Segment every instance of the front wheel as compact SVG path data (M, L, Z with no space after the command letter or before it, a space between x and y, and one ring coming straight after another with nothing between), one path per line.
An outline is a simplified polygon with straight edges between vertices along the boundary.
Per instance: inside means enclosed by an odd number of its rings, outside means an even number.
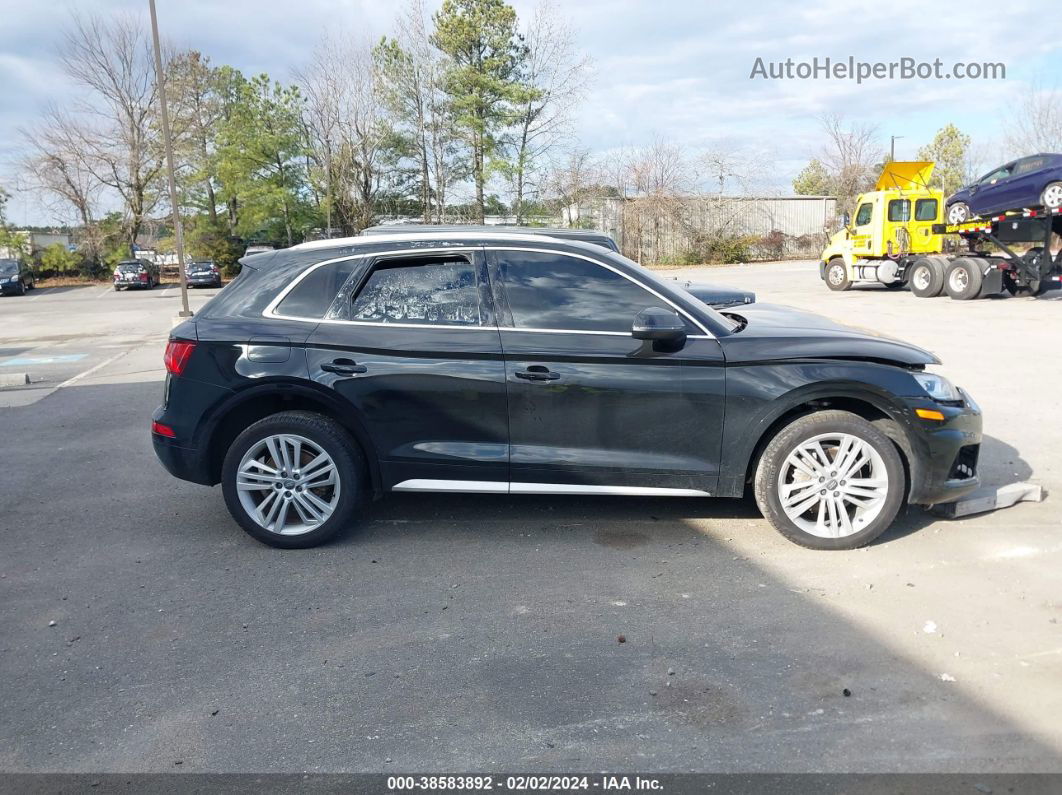
M21 296L25 295L26 291L26 287L25 282L20 280L17 284L15 291L15 295Z
M365 495L367 484L364 464L354 442L342 426L330 418L312 412L290 411L275 414L256 422L239 435L230 447L223 464L222 479L224 497L230 513L245 531L258 540L275 547L290 549L314 547L328 541L351 522Z
M834 291L844 291L850 289L852 282L848 277L847 268L842 258L836 257L828 261L825 272L825 280L828 288Z
M904 466L893 442L866 420L850 412L827 410L800 417L785 427L769 442L758 463L754 482L756 501L764 515L782 535L801 546L824 550L853 549L869 543L887 529L899 511L907 488Z

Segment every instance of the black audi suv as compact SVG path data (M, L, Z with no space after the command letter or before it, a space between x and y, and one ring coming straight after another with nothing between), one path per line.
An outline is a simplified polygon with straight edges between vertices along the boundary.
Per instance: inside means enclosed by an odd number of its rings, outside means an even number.
M221 484L232 517L252 536L273 546L293 548L319 545L360 518L369 500L391 490L519 494L739 497L751 489L762 512L781 533L796 543L819 549L847 549L868 543L888 527L903 504L947 503L976 488L981 412L969 395L926 367L940 362L920 348L784 307L758 304L718 313L682 287L600 246L544 235L476 231L394 234L318 242L244 258L241 274L197 314L174 329L165 354L165 395L151 422L155 452L172 475L204 485Z

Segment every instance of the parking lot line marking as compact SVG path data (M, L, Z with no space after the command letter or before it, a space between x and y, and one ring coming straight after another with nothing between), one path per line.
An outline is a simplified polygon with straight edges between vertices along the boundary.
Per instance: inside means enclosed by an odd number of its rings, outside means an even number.
M82 372L59 384L56 389L62 389L73 385L103 368L109 365L128 354L138 346L136 345L126 349Z
M65 354L49 356L31 357L17 357L4 362L0 363L0 367L24 365L40 365L57 363L78 361L88 355L83 353L77 354Z

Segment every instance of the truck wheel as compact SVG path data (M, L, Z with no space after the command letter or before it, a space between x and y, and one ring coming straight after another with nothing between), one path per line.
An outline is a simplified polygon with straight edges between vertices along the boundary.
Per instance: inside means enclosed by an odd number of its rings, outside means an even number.
M1041 195L1041 205L1046 208L1051 209L1055 209L1062 208L1062 182L1052 182L1046 186Z
M782 535L801 546L822 550L853 549L867 544L889 527L902 504L907 485L905 470L894 443L870 422L850 412L827 410L800 417L784 428L769 442L758 463L755 478L755 498L762 513Z
M847 290L851 287L852 283L848 277L847 268L843 259L839 257L835 257L828 262L825 274L825 280L828 287L834 291L843 291Z
M954 260L947 269L945 281L945 290L950 297L955 300L969 300L979 297L983 281L983 274L980 263L975 259L963 257Z
M947 219L949 224L959 224L964 222L969 219L971 214L968 205L962 202L957 202L948 208L947 213Z
M938 260L924 257L915 261L911 268L909 279L910 291L918 297L927 298L939 295L944 285L944 268Z

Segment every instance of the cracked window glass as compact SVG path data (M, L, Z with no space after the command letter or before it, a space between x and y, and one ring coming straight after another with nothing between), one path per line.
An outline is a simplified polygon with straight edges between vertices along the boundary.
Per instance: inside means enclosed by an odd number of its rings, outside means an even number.
M479 293L474 265L462 259L386 263L377 266L355 299L351 312L351 320L385 323L407 323L433 325L474 326L480 324Z

